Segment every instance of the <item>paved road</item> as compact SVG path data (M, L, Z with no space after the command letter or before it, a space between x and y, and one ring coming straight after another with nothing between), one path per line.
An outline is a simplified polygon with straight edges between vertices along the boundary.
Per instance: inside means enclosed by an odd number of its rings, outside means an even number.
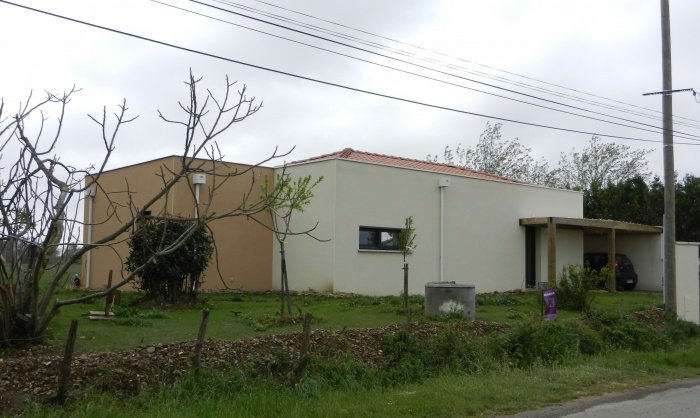
M564 404L547 407L508 416L508 418L616 418L687 418L700 417L700 378L673 382L659 386L634 390L621 393L589 398Z

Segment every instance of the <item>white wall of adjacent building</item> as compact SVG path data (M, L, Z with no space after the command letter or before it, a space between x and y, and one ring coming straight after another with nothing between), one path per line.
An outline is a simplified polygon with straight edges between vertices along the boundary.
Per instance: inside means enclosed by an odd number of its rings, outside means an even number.
M700 287L698 265L698 243L676 243L676 297L677 313L680 318L700 325Z

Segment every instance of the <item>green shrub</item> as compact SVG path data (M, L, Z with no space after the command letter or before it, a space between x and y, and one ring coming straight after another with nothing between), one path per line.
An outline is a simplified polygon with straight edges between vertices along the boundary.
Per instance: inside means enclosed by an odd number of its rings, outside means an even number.
M417 339L413 334L403 328L402 330L387 335L383 344L383 352L386 360L386 364L390 366L397 364L406 358L413 357L420 357L421 348Z
M308 379L313 380L323 387L334 390L338 389L343 390L353 390L371 388L377 383L377 373L366 365L359 362L351 357L346 355L338 359L328 360L319 360L314 357L310 357L301 382L305 381Z
M594 330L577 320L577 321L567 323L572 332L578 335L579 341L579 350L582 354L589 355L594 355L602 352L605 347L603 340L599 334Z
M455 328L449 327L443 331L432 341L428 345L424 351L423 358L423 362L428 372L432 375L437 375L446 371L454 373L473 373L483 369L485 363L488 363L489 354L478 342L466 335L461 333Z
M582 311L590 308L595 294L590 292L597 287L599 283L607 277L608 268L603 268L598 272L586 267L579 265L572 264L564 267L556 285L557 307L569 310Z
M132 283L136 288L145 292L149 299L174 303L187 296L193 299L204 277L203 273L209 264L214 250L213 239L209 230L199 225L195 221L168 215L164 218L152 218L141 220L131 232L128 242L129 254L124 265L127 271L139 271ZM184 237L188 237L176 249L164 251Z
M669 318L665 332L670 339L675 342L679 342L690 339L695 339L700 337L700 326L691 322L677 318L674 313L673 318Z
M414 335L405 329L391 334L386 337L383 345L383 351L385 358L385 362L380 373L382 385L389 387L397 384L417 382L429 377L429 372L424 363L425 349Z
M617 314L611 312L593 311L589 311L585 313L585 318L590 327L596 331L600 336L604 343L612 347L632 351L648 351L656 349L663 349L669 347L670 343L670 339L666 333L658 332L640 324L633 320L628 318L622 318Z
M117 318L132 318L138 316L138 309L134 306L114 306L112 311Z
M495 339L495 351L506 363L518 367L528 367L540 364L556 364L560 363L570 356L578 354L580 341L579 335L563 324L556 322L531 322L517 327L505 334Z

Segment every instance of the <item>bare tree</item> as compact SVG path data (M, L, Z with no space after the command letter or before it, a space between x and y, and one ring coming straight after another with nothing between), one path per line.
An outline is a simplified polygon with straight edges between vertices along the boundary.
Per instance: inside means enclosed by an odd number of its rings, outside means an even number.
M99 128L103 146L103 157L100 163L81 170L64 162L56 154L67 106L76 88L60 95L49 93L38 103L32 105L32 95L11 117L5 114L4 101L0 101L0 164L8 162L8 166L0 166L0 254L0 346L10 346L20 342L41 340L50 322L61 307L101 297L133 280L147 264L176 250L199 228L222 218L254 214L265 210L266 204L251 196L257 196L251 179L250 189L224 213L213 213L210 208L218 189L234 177L252 172L257 165L246 170L232 172L228 170L216 142L217 137L237 123L256 113L262 107L252 98L247 98L245 85L236 93L227 77L224 93L218 99L209 89L201 102L197 92L197 85L201 80L190 74L188 81L189 100L179 105L184 114L183 119L170 119L159 112L160 119L180 126L185 135L179 169L161 167L161 190L137 206L131 188L125 184L126 203L114 200L111 216L119 221L111 232L78 247L82 222L77 216L80 200L87 189L100 188L99 179L115 148L115 142L119 128L135 119L127 116L126 100L120 105L110 129L105 107L100 117L89 116ZM57 298L57 292L65 283L68 268L90 250L100 247L112 247L141 219L148 217L166 217L165 207L158 207L172 188L193 173L203 173L212 176L214 185L210 187L208 203L192 218L183 218L183 222L194 220L176 241L160 247L143 266L122 275L111 288L84 296L62 300ZM59 116L53 125L43 114L58 107ZM73 251L60 251L65 256L50 258L60 248L71 248ZM280 156L276 150L261 164Z

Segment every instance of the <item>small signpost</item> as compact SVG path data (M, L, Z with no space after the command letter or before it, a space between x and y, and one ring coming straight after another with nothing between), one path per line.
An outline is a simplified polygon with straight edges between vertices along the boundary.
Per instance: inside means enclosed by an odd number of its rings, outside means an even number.
M556 320L556 293L555 289L547 289L542 291L543 309L543 320L547 321Z

